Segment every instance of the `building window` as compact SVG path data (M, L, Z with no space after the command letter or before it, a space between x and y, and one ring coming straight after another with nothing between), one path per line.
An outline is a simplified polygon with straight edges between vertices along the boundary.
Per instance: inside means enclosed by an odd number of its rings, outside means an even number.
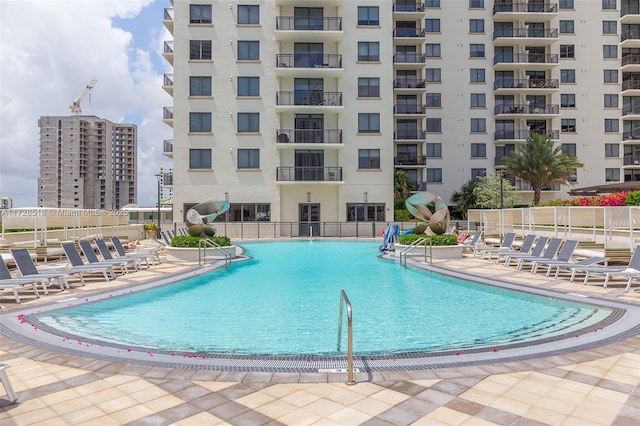
M237 20L239 25L256 25L260 23L259 5L238 5L237 10Z
M562 34L573 34L574 32L574 21L572 20L560 20L559 25L559 32Z
M483 19L470 19L469 22L469 32L472 33L484 33L485 31L485 24Z
M469 0L469 8L472 9L480 9L484 8L484 0Z
M439 33L441 32L440 23L440 19L425 19L425 32L430 33Z
M189 169L211 169L211 149L189 149Z
M260 82L259 77L238 77L237 88L238 92L238 96L243 97L248 96L255 97L260 95Z
M470 70L470 82L482 82L482 83L486 82L485 71L485 69L481 68L480 69L472 68Z
M607 133L618 133L619 131L619 120L617 119L604 119L604 132Z
M470 106L473 108L485 108L486 106L486 95L482 93L471 93L470 96Z
M209 40L190 40L190 60L212 60L212 42Z
M560 45L560 58L567 59L574 59L575 57L575 50L574 45Z
M607 108L618 108L619 104L619 98L618 94L604 94L604 107Z
M426 93L425 99L426 103L426 107L431 108L439 108L442 106L441 101L441 93Z
M379 54L379 42L358 42L358 61L370 62L373 61L380 61Z
M426 181L429 182L442 182L442 169L440 168L427 168L426 171Z
M211 113L191 112L189 115L189 132L196 133L211 133Z
M562 143L561 146L561 151L563 154L567 154L573 156L577 156L576 145L575 143Z
M358 6L358 25L363 26L379 26L379 7L375 6Z
M238 41L237 46L237 60L260 60L260 45L259 41Z
M603 34L617 34L617 21L602 21Z
M603 58L606 59L610 58L617 59L618 55L618 46L614 45L603 45Z
M442 144L440 143L427 143L426 146L426 157L431 158L442 158Z
M425 80L428 82L441 82L441 69L439 68L426 68L425 71Z
M425 56L428 57L441 57L441 44L428 43L426 44L425 45Z
M619 157L619 144L613 143L609 143L605 144L605 157L609 158L612 157Z
M604 77L603 79L604 83L618 83L618 70L610 69L612 70L604 70Z
M618 7L616 6L617 0L602 0L602 9L604 10L608 10L615 9Z
M559 3L559 9L566 10L570 10L574 9L574 0L560 0Z
M385 222L385 212L386 208L384 203L346 203L347 215L347 221L352 222L352 221L361 222Z
M576 120L574 119L561 119L561 132L564 133L575 133L576 131Z
M380 149L358 149L358 169L380 169Z
M439 133L442 131L441 122L441 118L427 118L425 122L426 124L425 128L427 133L428 132L435 133Z
M211 77L197 76L199 77L192 76L190 79L189 92L189 96L212 96Z
M472 143L471 146L471 157L474 158L486 158L486 144L484 143Z
M194 5L190 5L190 24L212 24L212 5L198 5L192 4Z
M561 105L559 105L563 108L574 108L576 107L575 94L561 94Z
M380 97L380 78L358 78L358 97Z
M358 133L380 133L380 113L358 113Z
M225 215L221 215L215 220L218 221L241 222L270 221L270 204L236 203L232 203Z
M470 122L471 124L471 133L486 133L486 119L482 118L471 118Z
M484 58L485 56L485 45L483 44L470 44L470 57L473 58Z
M486 169L484 168L472 168L471 171L471 180L474 181L479 181L480 178L486 176Z
M620 169L618 168L606 168L605 171L605 181L608 182L619 182L620 180Z
M561 83L574 83L576 82L575 75L575 70L573 69L561 69L560 72L560 79Z
M247 132L256 133L260 131L260 117L259 113L238 113L237 118L237 127L239 133L245 133Z
M260 169L260 154L259 149L237 149L237 165L238 169Z
M430 8L439 8L440 6L440 0L426 0L424 4L425 4L425 7Z

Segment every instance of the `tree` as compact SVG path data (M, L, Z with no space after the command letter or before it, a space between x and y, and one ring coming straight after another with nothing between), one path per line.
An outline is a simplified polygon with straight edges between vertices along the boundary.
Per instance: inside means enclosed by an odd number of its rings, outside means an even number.
M474 192L478 206L485 208L497 209L498 208L510 208L517 204L520 200L520 195L517 187L513 186L502 174L491 174L480 178L476 186Z
M542 189L548 186L556 184L569 184L569 178L574 175L575 169L585 166L573 155L563 153L560 146L554 147L553 142L545 135L533 134L524 144L517 146L516 150L504 159L504 163L507 173L529 183L534 191L533 205L539 205Z
M477 187L477 182L473 180L470 180L462 185L459 190L453 193L450 198L450 202L452 203L451 210L459 215L463 219L467 219L467 211L478 206L476 197L473 190Z
M414 188L414 185L409 176L405 171L401 170L397 170L394 174L394 200L396 203L402 203L411 196L411 192Z

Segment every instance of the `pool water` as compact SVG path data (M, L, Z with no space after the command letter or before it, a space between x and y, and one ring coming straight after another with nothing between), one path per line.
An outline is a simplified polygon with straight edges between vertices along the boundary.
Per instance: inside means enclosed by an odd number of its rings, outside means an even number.
M72 335L157 351L175 351L201 353L281 355L343 355L346 347L346 322L343 331L341 350L337 346L338 317L341 289L345 290L353 307L354 352L358 354L390 354L419 351L423 352L492 347L499 345L531 341L588 327L606 318L612 312L607 309L549 298L468 282L413 268L404 268L396 262L378 258L378 242L316 240L243 243L251 260L236 263L204 275L150 290L37 315L40 322Z

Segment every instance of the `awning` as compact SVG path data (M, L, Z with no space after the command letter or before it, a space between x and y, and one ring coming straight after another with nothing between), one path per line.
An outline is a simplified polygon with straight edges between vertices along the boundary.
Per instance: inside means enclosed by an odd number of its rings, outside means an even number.
M636 191L640 191L640 181L631 181L627 182L617 182L613 183L594 186L572 189L574 190L569 191L569 195L574 196L592 196L600 194L608 194L617 192Z

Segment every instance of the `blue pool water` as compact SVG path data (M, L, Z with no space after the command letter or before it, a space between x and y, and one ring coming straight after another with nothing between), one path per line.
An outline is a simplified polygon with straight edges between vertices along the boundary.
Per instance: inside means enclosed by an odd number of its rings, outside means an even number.
M292 355L322 355L343 354L346 347L346 325L343 331L342 351L337 351L337 337L340 290L345 290L353 306L354 352L362 354L388 354L417 351L461 350L534 340L583 328L602 320L611 312L607 309L532 295L459 280L412 268L401 267L398 263L377 257L379 242L339 241L288 241L248 243L243 244L252 260L234 264L205 275L150 290L37 315L38 320L59 330L82 337L155 350L236 354Z

